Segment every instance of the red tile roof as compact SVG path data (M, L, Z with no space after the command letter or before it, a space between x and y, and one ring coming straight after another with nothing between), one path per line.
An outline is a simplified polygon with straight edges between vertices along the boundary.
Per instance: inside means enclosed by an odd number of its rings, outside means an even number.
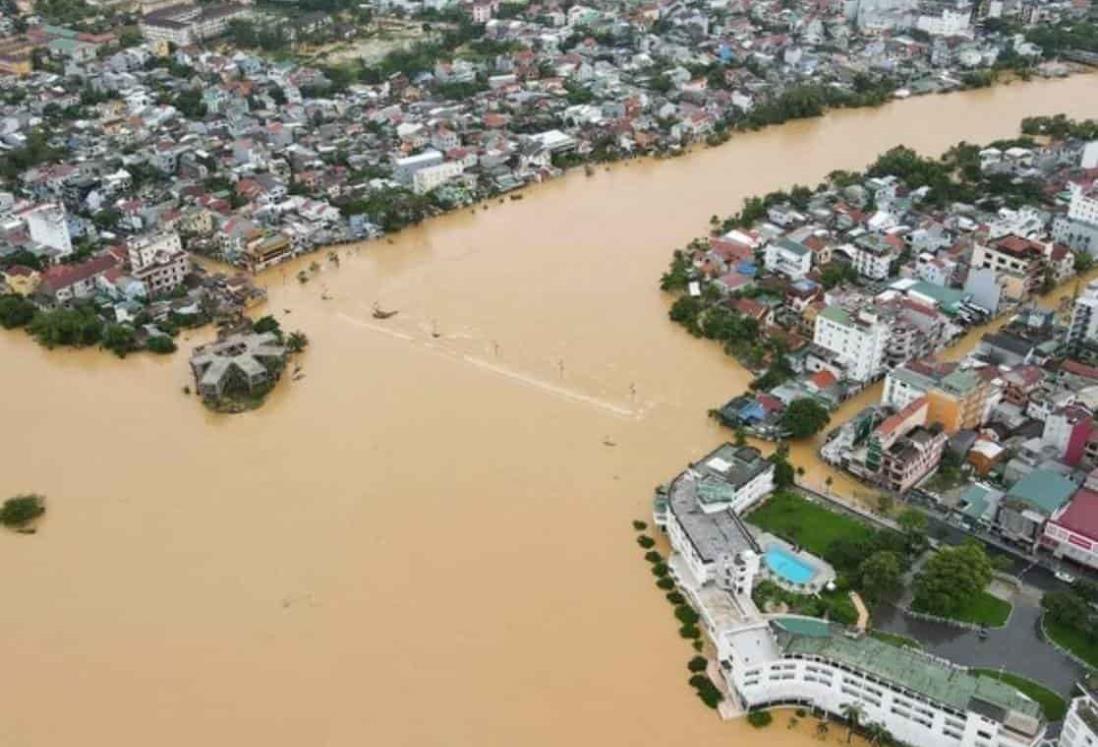
M104 253L77 264L66 264L51 266L43 272L43 285L48 289L55 292L105 272L117 264L117 259L108 253Z
M1084 488L1079 490L1068 505L1064 513L1052 522L1069 530L1098 541L1098 493Z

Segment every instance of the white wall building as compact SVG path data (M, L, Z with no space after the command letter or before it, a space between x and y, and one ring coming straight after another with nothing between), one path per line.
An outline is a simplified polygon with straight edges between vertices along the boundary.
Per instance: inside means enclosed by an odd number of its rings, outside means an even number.
M413 175L412 182L412 190L417 194L424 194L432 190L463 173L463 164L459 161L447 161L442 163L417 170Z
M1098 744L1098 707L1092 695L1088 693L1072 700L1070 708L1064 722L1058 747L1093 747Z
M813 342L838 356L848 378L862 382L871 380L881 372L890 328L872 312L863 310L854 315L837 306L829 306L819 313L816 319Z
M1085 191L1076 187L1073 192L1067 215L1069 219L1092 224L1098 224L1098 190Z
M784 274L795 280L803 278L810 271L812 263L812 254L808 248L796 241L783 237L767 244L764 254L764 266L769 271Z
M144 283L150 296L162 295L170 292L182 284L191 267L190 255L183 249L179 235L175 231L131 238L127 243L128 258L134 277Z
M22 216L27 225L31 239L38 243L55 251L55 257L60 258L71 254L73 249L64 206L59 203L48 203L36 207L26 212Z
M919 747L1035 747L1046 732L1039 705L1014 688L990 676L975 675L940 658L910 648L895 646L813 618L784 617L771 620L767 632L751 631L754 646L735 645L722 652L721 669L732 690L746 709L790 704L816 707L841 716L845 706L856 705L861 711L861 723L881 723L897 741Z
M1098 341L1098 281L1091 281L1080 295L1075 299L1071 321L1068 331L1067 340L1069 344L1077 344L1087 341Z

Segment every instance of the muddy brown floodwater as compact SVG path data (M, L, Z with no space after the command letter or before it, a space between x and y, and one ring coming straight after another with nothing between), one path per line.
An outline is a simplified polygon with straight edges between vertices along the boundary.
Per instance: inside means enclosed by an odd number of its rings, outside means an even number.
M647 516L651 489L727 436L705 417L706 410L742 389L750 377L710 343L692 339L666 320L667 300L655 287L672 249L704 230L710 215L734 211L745 196L820 179L834 168L858 168L899 142L933 154L962 139L978 142L1013 134L1026 114L1098 115L1098 78L1078 77L904 102L768 129L676 160L624 163L588 178L578 174L529 190L523 200L463 211L360 249L342 248L339 268L317 255L321 270L304 286L293 277L312 260L268 273L271 312L313 341L303 360L305 379L285 382L262 411L234 417L213 416L180 390L187 383L186 350L168 359L140 355L121 362L97 351L47 352L20 334L0 334L3 389L0 495L33 490L49 495L50 513L37 536L0 535L5 610L0 627L1 744L28 747L82 744L229 745L715 745L763 740L744 723L722 723L698 703L686 683L689 651L633 540L629 520ZM798 746L814 743L802 726L770 726L766 744ZM793 454L815 480L823 479L808 445ZM370 317L374 302L401 312L383 323Z

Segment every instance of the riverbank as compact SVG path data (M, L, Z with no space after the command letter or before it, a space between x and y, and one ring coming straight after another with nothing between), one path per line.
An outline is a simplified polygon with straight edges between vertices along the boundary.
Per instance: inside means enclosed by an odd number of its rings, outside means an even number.
M588 178L577 174L531 188L524 199L472 215L461 210L362 249L347 247L303 286L294 277L308 257L261 276L270 298L262 311L309 333L308 378L279 386L262 409L229 419L210 414L179 393L190 375L177 361L143 355L122 361L90 351L43 350L23 335L0 335L5 378L19 395L0 399L0 415L8 425L0 496L33 488L50 497L49 531L0 543L0 562L22 569L6 600L18 612L0 646L8 672L0 692L11 706L4 737L26 747L109 741L180 746L204 742L355 745L367 737L392 745L555 745L571 743L724 745L731 741L801 747L817 744L809 731L719 722L685 685L682 643L644 563L638 562L627 521L646 514L651 490L728 434L702 416L711 403L745 386L750 376L725 355L666 322L667 302L651 285L666 265L666 248L686 242L713 213L789 183L814 183L835 168L858 168L898 142L934 154L960 139L985 141L1010 134L1022 112L1098 116L1092 81L1079 77L844 111L755 133L673 160L627 162ZM791 453L813 483L827 474L806 444ZM383 323L371 317L373 303L401 313ZM203 336L181 332L185 350Z

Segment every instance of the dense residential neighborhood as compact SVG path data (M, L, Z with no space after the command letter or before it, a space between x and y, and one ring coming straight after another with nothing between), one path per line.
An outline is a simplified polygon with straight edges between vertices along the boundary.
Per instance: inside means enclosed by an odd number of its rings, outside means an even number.
M430 216L557 175L570 166L643 154L675 154L694 143L720 143L733 131L821 113L831 107L875 105L894 98L990 84L998 75L1065 75L1079 68L1091 46L1086 7L1068 2L991 2L960 13L903 0L848 3L683 3L619 4L382 2L371 5L137 2L95 5L69 0L33 7L15 1L0 14L0 162L0 267L3 271L5 326L21 326L37 311L78 308L82 315L61 325L38 321L36 336L48 344L104 342L121 354L180 327L244 309L227 285L255 298L243 279L199 273L190 256L203 255L253 273L322 247L374 237ZM794 232L767 245L767 267L798 281L831 250L811 235ZM886 277L890 247L871 234L851 237L853 266L869 279ZM1083 246L1093 239L1089 209L1081 202L1058 226L1059 241ZM934 325L908 309L913 344L933 346ZM995 168L1009 170L1027 158L1009 149L995 158ZM924 268L925 284L949 270L940 261ZM889 184L867 185L885 208ZM725 264L741 246L732 238L723 250ZM795 210L777 217L775 225L800 221ZM725 283L744 282L729 263ZM871 378L874 357L854 381ZM830 339L847 338L839 319ZM935 248L935 233L919 240ZM898 294L919 297L922 286Z

